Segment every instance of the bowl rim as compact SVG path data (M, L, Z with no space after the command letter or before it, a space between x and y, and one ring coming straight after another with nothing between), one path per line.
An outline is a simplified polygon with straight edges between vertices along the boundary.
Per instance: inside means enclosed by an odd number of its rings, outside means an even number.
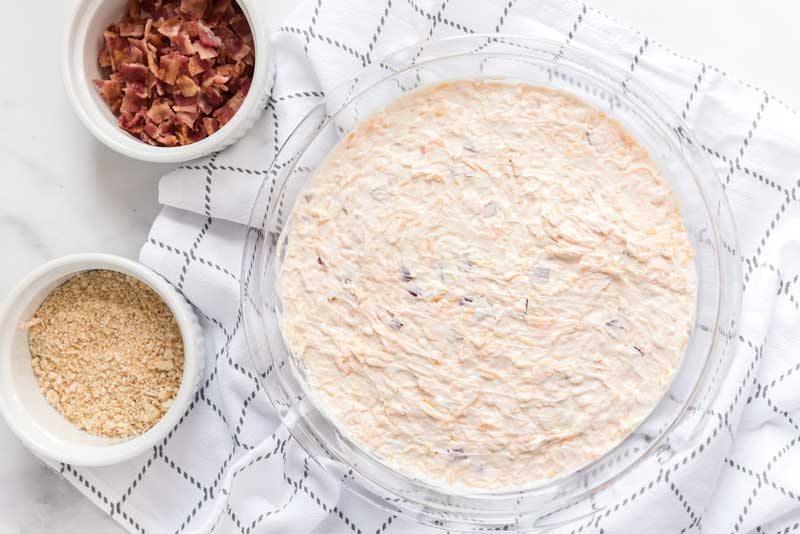
M731 247L733 256L738 257L739 240L730 206L707 154L697 150L691 157L691 179L697 184L708 212L713 212L708 199L709 187L714 189L714 194L721 194L720 214L717 219L709 215L714 237L714 250L717 256L717 280L719 284L715 321L712 336L701 370L686 399L669 424L624 470L598 485L581 492L567 502L575 502L609 486L624 476L651 455L687 414L690 404L697 396L701 385L708 372L710 363L717 350L724 292L726 288L732 288L733 292L726 309L732 319L739 318L741 305L741 267L737 262L733 267L733 276L724 275L719 237L719 220L724 218L724 223L733 233ZM664 122L668 119L679 137L686 139L690 145L698 146L693 134L682 119L670 108L659 94L604 57L583 47L535 37L509 34L474 34L467 36L457 36L419 42L393 51L383 56L382 61L432 44L461 41L466 42L483 40L501 42L514 41L542 47L538 51L543 52L546 47L560 51L569 51L585 59L596 61L602 68L614 73L627 75L623 93L632 97L638 106L650 108L649 101L658 105L658 118ZM428 483L389 468L383 461L366 451L365 455L393 472L393 476L410 482L417 487L456 498L479 499L490 501L507 499L530 490L536 491L561 482L567 477L577 477L591 472L602 461L612 456L653 414L649 413L636 429L617 445L593 462L575 471L536 486L496 491L469 490L465 492ZM295 156L283 163L279 161L280 155L292 141L295 135L314 112L330 103L330 96L325 98L310 109L287 138L272 163L267 177L294 170L298 160L326 127L334 121L338 113L350 103L377 85L395 77L404 70L416 68L426 63L421 61L397 72L391 72L373 80L358 92L348 91L348 97L342 102L336 101L333 111L327 113L325 119L303 143L302 147ZM258 250L257 239L264 239L265 227L260 221L271 221L282 207L278 201L270 202L265 215L259 212L259 202L265 189L269 187L269 179L264 179L252 210L249 225L256 232L249 232L243 248L242 265L242 281L248 281L245 272L250 262L250 253ZM266 388L262 388L267 398L282 420L295 423L295 428L289 427L290 432L307 452L313 456L313 451L307 447L304 436L298 438L296 434L307 432L306 428L310 423L303 422L304 417L295 413L294 407L288 410ZM430 505L430 501L416 500L376 481L362 469L346 461L347 465L372 484L384 491L424 507ZM429 59L434 61L468 54L463 53L446 53ZM481 517L490 520L497 519L497 515L508 512L484 511ZM287 186L285 181L273 195L272 199L282 199ZM254 364L259 367L258 359L252 348L257 342L247 339ZM243 304L248 296L246 282L241 285L241 297ZM727 335L735 335L739 326L735 319ZM353 87L353 78L340 84L336 88ZM714 179L701 180L698 176L700 169ZM272 365L278 363L276 356L270 353L267 358ZM277 380L281 388L286 388L280 371ZM319 434L314 427L310 435L312 439L319 439ZM256 262L265 258L266 251L262 250ZM289 226L291 214L283 224L284 229ZM349 442L349 446L360 449L360 445ZM340 461L344 461L337 452L333 454ZM256 291L260 297L261 288L256 286ZM697 329L697 316L692 330ZM515 55L508 53L494 53L498 55ZM648 101L642 101L640 95L644 95ZM720 389L717 383L714 394ZM337 94L335 89L327 94ZM247 327L244 334L249 338ZM731 363L725 359L724 365ZM432 518L440 517L433 513Z
M104 115L101 106L108 106L96 94L92 85L83 75L83 57L85 44L90 37L89 20L104 2L118 2L123 5L125 0L77 0L67 14L68 23L62 42L62 81L73 109L86 128L102 143L113 150L130 158L157 163L179 163L199 158L226 147L237 139L239 134L251 126L249 118L259 112L263 95L268 89L273 54L264 22L257 4L254 0L234 0L241 8L250 26L254 41L254 72L250 90L239 108L230 121L208 137L192 144L173 147L152 146L134 137L114 124L110 124Z
M124 462L154 447L172 431L190 404L198 384L197 378L204 368L204 354L201 334L197 317L177 290L166 279L142 264L126 258L109 254L87 253L69 255L52 260L33 270L14 287L0 307L0 412L11 430L31 451L44 458L78 466L105 466ZM91 270L111 270L134 277L153 289L169 307L178 324L184 346L184 366L180 385L171 406L158 422L142 434L120 441L109 438L110 443L105 445L71 444L67 446L57 446L30 433L20 424L19 418L29 416L30 412L16 393L17 388L10 368L13 360L12 341L20 325L10 320L33 301L52 292L36 286L49 285L59 280L63 282L79 273Z

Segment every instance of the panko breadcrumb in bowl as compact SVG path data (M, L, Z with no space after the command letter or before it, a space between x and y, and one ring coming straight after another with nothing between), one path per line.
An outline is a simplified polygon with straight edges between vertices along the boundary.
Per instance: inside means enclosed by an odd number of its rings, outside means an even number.
M472 36L432 42L400 51L364 71L308 114L279 156L278 189L265 183L257 202L243 259L242 296L246 333L253 359L263 372L265 391L299 443L326 469L351 473L344 480L350 490L391 512L452 530L513 527L524 532L586 513L620 488L621 476L656 461L654 451L667 437L675 447L691 437L715 391L728 362L718 330L737 316L740 290L735 231L720 184L687 128L650 90L598 57L562 44L516 37Z
M56 288L45 299L32 318L20 326L27 332L32 367L41 391L50 405L81 430L94 435L116 438L130 438L144 433L162 418L171 405L178 391L183 373L184 348L179 327L167 304L146 284L125 274L109 270L95 270L79 273Z
M0 410L10 429L33 451L47 460L81 466L104 466L123 462L150 450L172 430L189 405L203 374L205 349L200 325L190 305L163 277L133 260L106 254L78 254L55 259L33 271L14 288L0 308Z

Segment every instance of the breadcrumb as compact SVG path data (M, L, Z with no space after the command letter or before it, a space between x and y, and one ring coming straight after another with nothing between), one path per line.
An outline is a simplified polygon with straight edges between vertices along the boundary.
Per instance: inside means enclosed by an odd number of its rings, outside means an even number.
M154 290L139 280L115 271L97 270L79 273L55 289L45 300L32 318L21 325L27 331L32 367L40 388L50 404L78 428L94 435L119 438L129 438L143 433L155 424L168 410L179 388L183 372L183 342L177 322L170 309Z

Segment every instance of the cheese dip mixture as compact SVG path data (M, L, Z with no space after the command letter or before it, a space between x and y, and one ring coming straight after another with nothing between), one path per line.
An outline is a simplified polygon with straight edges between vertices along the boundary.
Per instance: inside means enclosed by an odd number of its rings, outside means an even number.
M693 254L675 198L643 148L615 121L566 93L531 86L482 81L456 81L410 92L358 125L336 147L295 204L280 286L284 333L290 350L304 365L316 401L348 437L398 471L440 485L480 490L516 487L570 473L607 452L635 429L661 398L681 358L693 322L696 292Z

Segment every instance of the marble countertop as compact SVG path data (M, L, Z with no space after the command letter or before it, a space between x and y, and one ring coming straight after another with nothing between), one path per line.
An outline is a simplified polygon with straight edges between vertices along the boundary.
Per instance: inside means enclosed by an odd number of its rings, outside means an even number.
M142 163L122 157L104 147L85 130L72 111L61 84L60 43L64 19L64 4L54 9L35 11L39 27L34 33L28 24L9 26L2 39L8 52L0 64L0 79L6 81L0 89L0 109L9 127L0 129L0 248L4 253L0 268L0 298L4 297L19 279L39 264L64 254L94 251L113 253L135 258L158 211L157 181L172 166ZM800 4L791 0L775 0L766 4L740 0L677 0L668 3L636 0L596 0L590 3L685 55L701 59L769 90L800 110L800 72L785 65L790 50L800 49L800 34L790 27L800 14ZM6 534L64 533L101 534L124 532L119 526L29 453L0 420L0 532ZM292 0L264 0L271 28L276 28L296 2ZM33 8L26 2L8 2L4 13L7 20L29 20Z

